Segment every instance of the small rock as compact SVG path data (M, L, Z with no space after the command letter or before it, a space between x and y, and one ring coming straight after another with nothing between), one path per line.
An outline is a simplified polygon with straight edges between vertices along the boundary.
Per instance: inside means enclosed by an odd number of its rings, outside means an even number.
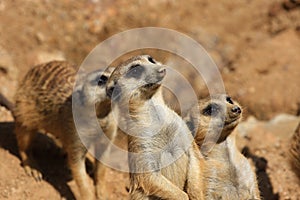
M39 44L42 44L45 40L45 35L44 37L43 33L39 32L36 33L36 38Z
M280 142L277 142L273 145L277 148L280 148L281 146Z
M293 121L298 119L299 118L293 115L287 114L280 114L274 117L274 118L270 120L268 124L270 125L274 124L273 125L275 124L282 123L289 121Z

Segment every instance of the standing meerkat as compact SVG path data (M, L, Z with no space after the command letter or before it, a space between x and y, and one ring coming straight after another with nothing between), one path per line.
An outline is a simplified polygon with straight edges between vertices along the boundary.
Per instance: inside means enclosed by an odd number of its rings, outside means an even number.
M135 200L143 200L165 199L174 200L203 199L202 189L201 154L188 128L182 118L178 115L165 104L162 97L160 86L162 81L166 74L165 66L156 61L151 57L147 55L143 55L129 59L117 67L111 75L107 84L107 94L112 98L112 112L117 112L119 117L118 124L121 129L128 134L128 153L130 176L130 199Z
M297 127L293 136L292 136L290 152L290 157L291 163L295 171L299 177L300 179L300 122L298 126L299 127Z
M256 177L249 162L239 151L236 146L235 135L233 132L234 128L238 125L242 115L242 110L239 104L226 95L214 95L214 96L199 101L197 106L193 107L192 111L184 118L188 125L204 157L205 161L203 174L204 178L204 193L205 199L216 200L261 200Z
M96 71L87 75L83 80L83 84L78 86L73 90L76 72L70 64L64 61L53 61L48 63L35 66L26 74L23 80L20 84L15 96L15 107L13 111L15 119L15 132L23 167L27 174L31 175L37 180L41 180L42 176L34 159L31 153L30 148L38 130L50 133L60 141L64 150L67 154L69 166L80 192L81 199L90 200L95 198L85 167L85 157L87 150L77 132L74 121L72 111L72 103L82 116L82 118L93 117L93 113L89 112L87 107L96 107L96 111L98 118L97 122L101 125L107 137L113 140L116 133L116 125L113 124L114 120L108 120L112 117L110 113L110 101L106 96L105 85L111 72ZM103 178L106 167L96 160L95 181L95 188L97 196L103 195L104 189ZM87 123L86 130L80 132L98 140L97 133ZM105 146L101 156L107 156L107 152L108 146ZM75 95L76 102L72 102L72 95Z

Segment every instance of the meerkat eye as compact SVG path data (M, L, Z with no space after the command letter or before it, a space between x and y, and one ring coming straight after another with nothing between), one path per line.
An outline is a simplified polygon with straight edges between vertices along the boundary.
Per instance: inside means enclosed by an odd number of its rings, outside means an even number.
M144 67L143 66L139 64L134 64L136 65L132 65L127 73L127 77L139 78L142 74L144 70Z
M214 103L211 104L210 104L203 110L203 114L207 116L216 116L218 113L220 109L218 105Z
M148 61L154 64L156 64L155 60L150 56L148 57Z
M227 102L231 104L234 104L231 98L232 97L227 96L226 99Z
M102 85L106 84L106 83L108 79L108 77L104 75L101 75L98 81L98 86L102 86Z

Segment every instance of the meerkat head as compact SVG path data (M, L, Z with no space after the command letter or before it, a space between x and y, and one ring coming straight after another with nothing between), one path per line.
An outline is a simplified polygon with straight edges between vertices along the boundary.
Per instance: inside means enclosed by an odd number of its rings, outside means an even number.
M142 55L131 58L120 65L116 68L110 77L107 84L106 90L109 97L114 101L119 101L124 98L130 98L130 100L138 99L139 100L146 100L151 98L157 91L160 87L162 81L166 74L165 66L158 62L154 60L151 56L147 55Z
M97 117L101 118L107 115L110 111L110 99L107 97L106 92L106 84L112 71L115 68L108 68L104 71L100 70L93 71L87 74L83 79L81 88L79 89L80 93L80 98L82 102L83 105L95 105Z
M215 95L210 98L204 99L199 101L199 107L200 113L198 123L199 123L198 128L198 134L200 133L200 139L202 136L203 140L206 136L215 136L215 134L220 133L220 135L217 141L220 142L224 141L227 137L233 130L238 124L242 116L242 110L239 104L231 99L231 97L224 95Z

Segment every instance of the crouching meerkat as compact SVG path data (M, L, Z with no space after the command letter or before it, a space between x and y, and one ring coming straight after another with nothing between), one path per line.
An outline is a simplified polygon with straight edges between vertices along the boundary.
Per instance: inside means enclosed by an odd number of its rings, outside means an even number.
M128 155L130 175L130 199L134 200L167 199L177 200L198 199L203 199L202 189L201 154L187 126L180 116L179 116L164 103L160 89L161 83L166 74L165 66L156 61L151 57L147 55L143 55L129 59L120 65L114 70L107 83L107 94L112 98L112 113L116 112L119 117L118 122L119 127L128 134Z
M297 127L293 136L292 136L290 152L290 160L295 171L299 177L300 179L300 122L298 126L299 127Z
M50 133L60 141L65 152L67 153L68 163L81 195L81 199L88 200L95 199L95 195L89 181L85 166L85 158L87 149L82 142L76 130L72 112L72 95L76 96L76 102L73 102L73 106L80 110L83 118L92 119L94 113L90 113L86 108L90 106L96 108L97 117L96 121L99 123L107 137L113 140L116 134L116 126L110 118L112 117L110 113L110 100L106 97L105 86L111 72L96 71L86 75L83 79L83 83L73 90L76 73L74 69L68 62L62 61L53 61L48 63L35 66L26 74L23 80L20 84L15 96L15 107L13 111L15 119L15 132L23 167L28 175L32 176L37 180L41 180L42 176L34 159L31 153L30 148L37 132L40 131ZM99 198L103 195L105 189L103 183L105 171L105 166L100 162L96 160L95 178L95 186L96 194ZM94 129L87 126L87 130L81 130L82 133L98 140L99 138ZM100 155L96 156L106 156L109 145L106 145Z
M203 173L204 179L204 193L205 199L216 200L240 200L261 199L258 187L256 176L252 169L250 164L246 158L240 153L236 146L235 135L233 132L234 128L238 125L242 115L242 110L239 104L226 95L214 95L212 97L200 100L184 118L188 125L205 159L204 169Z

